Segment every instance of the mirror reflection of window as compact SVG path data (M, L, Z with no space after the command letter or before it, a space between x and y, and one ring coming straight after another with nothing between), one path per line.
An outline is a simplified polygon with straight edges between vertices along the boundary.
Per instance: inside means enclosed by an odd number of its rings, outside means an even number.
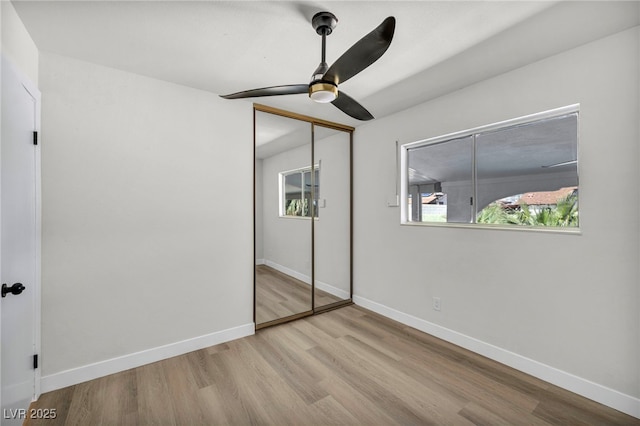
M314 217L318 217L317 201L319 196L320 180L320 175L317 165L315 168L315 174L312 179L311 169L308 168L285 172L280 172L280 178L283 186L280 192L282 210L281 211L281 216L286 217L312 217L312 197L316 197L313 206L316 206L314 213Z

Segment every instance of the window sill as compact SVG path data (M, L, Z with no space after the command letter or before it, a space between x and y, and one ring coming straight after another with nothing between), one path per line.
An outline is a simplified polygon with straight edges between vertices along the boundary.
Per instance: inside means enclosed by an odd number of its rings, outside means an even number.
M279 218L282 219L304 220L309 220L312 218L310 217L292 216L283 215L279 215ZM319 218L317 217L313 219L315 220L319 220Z
M424 222L401 222L402 226L428 227L443 228L461 228L485 230L513 231L520 232L549 233L572 235L582 235L581 228L557 227L524 226L509 226L485 224L459 223L444 223L432 222L428 223Z

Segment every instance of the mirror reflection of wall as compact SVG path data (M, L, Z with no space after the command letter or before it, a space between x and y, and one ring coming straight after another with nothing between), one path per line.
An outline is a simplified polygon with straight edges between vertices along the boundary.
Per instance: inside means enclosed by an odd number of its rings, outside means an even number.
M311 292L311 220L308 214L309 208L303 209L303 202L308 201L305 191L304 171L311 168L311 127L309 123L256 110L256 156L255 160L256 180L255 184L256 192L256 324L262 324L299 314L312 311Z
M350 236L351 222L351 182L350 133L320 126L314 126L314 162L320 165L322 182L317 205L319 214L314 229L314 268L315 288L314 307L317 308L333 304L351 298L351 240Z
M271 113L272 109L255 108L255 313L256 327L261 328L351 303L351 136L352 128L298 116L288 116L283 112Z

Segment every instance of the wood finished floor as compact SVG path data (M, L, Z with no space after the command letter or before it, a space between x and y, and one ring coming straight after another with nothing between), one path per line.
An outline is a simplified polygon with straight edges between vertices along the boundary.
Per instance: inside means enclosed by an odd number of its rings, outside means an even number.
M54 420L31 420L29 425L225 425L326 425L330 424L373 425L639 425L640 421L621 413L356 306L351 306L263 330L254 335L88 382L44 394L32 408L56 408L58 417Z
M311 310L311 287L301 281L265 265L256 265L256 323L260 324ZM316 308L342 300L322 290L316 289L315 300Z

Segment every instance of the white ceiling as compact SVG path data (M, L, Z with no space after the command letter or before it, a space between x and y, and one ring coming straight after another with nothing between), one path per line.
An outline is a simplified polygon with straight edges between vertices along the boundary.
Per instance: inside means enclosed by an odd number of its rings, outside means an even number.
M14 1L15 8L39 49L220 94L273 85L307 83L320 58L320 38L310 25L311 15L322 10L332 11L340 21L327 41L327 61L329 65L354 43L391 15L396 17L397 23L394 39L387 53L370 67L339 87L360 102L377 117L388 115L447 92L639 23L638 2L456 1L312 1L169 1ZM257 102L351 125L360 124L330 105L314 104L304 94L227 102Z

